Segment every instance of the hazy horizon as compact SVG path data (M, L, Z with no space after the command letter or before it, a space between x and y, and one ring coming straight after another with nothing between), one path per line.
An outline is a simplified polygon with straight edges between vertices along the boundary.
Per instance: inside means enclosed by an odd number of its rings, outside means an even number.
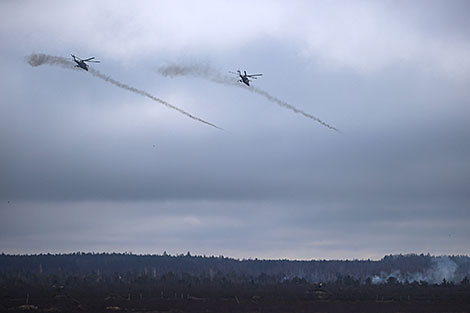
M194 254L189 251L179 253L171 254L166 251L160 252L156 252L136 253L132 251L78 251L56 252L40 252L26 253L28 252L20 253L6 253L0 250L0 254L11 256L28 256L53 255L66 255L81 254L85 255L89 254L96 255L101 255L106 254L110 255L114 254L123 255L128 255L141 257L145 257L149 256L154 257L166 256L171 257L186 257L188 253L191 257L214 258L221 258L242 261L300 261L298 262L320 261L371 261L375 262L380 261L389 256L405 256L421 255L428 256L432 258L455 257L465 257L470 258L470 255L461 254L459 255L435 255L423 253L419 254L413 253L389 254L378 258L345 258L341 259L335 258L317 258L303 259L281 258L269 258L247 257L235 257L224 255L216 255Z

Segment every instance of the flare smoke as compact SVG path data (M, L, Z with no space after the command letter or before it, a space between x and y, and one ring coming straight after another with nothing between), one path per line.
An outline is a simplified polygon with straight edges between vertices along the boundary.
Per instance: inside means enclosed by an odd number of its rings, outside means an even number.
M241 84L236 81L230 76L221 74L221 73L207 65L195 65L183 66L175 64L159 68L158 72L165 77L186 76L194 76L203 78L218 83L238 87L256 93L277 104L318 122L319 123L328 128L339 132L339 130L316 117L299 109L292 105L273 96L267 92L258 88Z
M154 101L158 102L187 116L194 120L198 121L216 128L221 129L217 126L193 115L167 102L156 97L145 91L129 86L114 79L96 70L89 68L88 72L94 76L99 78L116 86L121 88L135 93L149 98ZM33 54L26 57L27 62L34 67L46 64L51 65L57 65L69 69L76 69L75 64L71 61L65 58L56 56L52 56L44 54Z

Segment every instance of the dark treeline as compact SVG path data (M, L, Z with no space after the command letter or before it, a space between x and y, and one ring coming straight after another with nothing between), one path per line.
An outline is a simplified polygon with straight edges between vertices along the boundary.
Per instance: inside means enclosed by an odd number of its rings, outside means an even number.
M132 281L136 279L155 279L212 281L221 280L236 283L256 282L261 283L275 283L294 280L303 280L310 283L325 282L342 282L346 284L411 283L467 283L470 276L470 258L466 256L434 256L421 254L389 255L379 260L316 260L306 261L284 260L233 259L221 256L217 257L193 256L189 254L173 256L167 254L159 255L137 255L129 253L88 253L78 252L68 254L0 255L0 280L4 282L16 278L38 281L42 280L62 284L71 279L80 280L84 279L97 281L106 280Z
M324 260L302 261L280 260L240 260L223 257L209 257L185 255L136 255L128 253L78 253L67 254L13 255L0 254L0 312L14 313L27 311L46 312L108 312L112 311L139 312L218 312L222 313L263 312L281 313L296 312L385 312L467 312L470 304L469 263L469 256L389 255L380 260Z

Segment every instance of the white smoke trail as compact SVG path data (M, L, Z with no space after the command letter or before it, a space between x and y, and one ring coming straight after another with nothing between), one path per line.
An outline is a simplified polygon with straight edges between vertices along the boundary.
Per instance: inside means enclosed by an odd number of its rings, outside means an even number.
M149 98L181 113L193 119L214 127L220 129L221 128L213 124L195 116L171 104L152 95L147 92L127 85L115 80L110 77L105 75L94 69L90 68L89 71L93 76L103 79L103 80L121 88L122 88Z
M330 125L316 117L297 108L290 104L275 97L271 95L267 92L263 90L259 89L255 87L246 87L251 91L261 95L265 97L269 100L276 103L281 106L289 109L304 116L314 120L326 127L333 130L340 132L338 129Z
M130 86L120 82L96 70L89 68L88 72L92 74L92 75L121 88L138 94L149 98L183 114L189 117L194 120L198 121L216 128L223 129L211 123L193 115L165 101L154 96L147 92ZM30 65L34 67L46 64L51 65L57 65L69 69L77 69L74 62L62 57L54 56L43 54L33 54L25 58Z
M339 130L316 117L292 105L273 96L265 91L255 87L250 87L239 83L230 76L221 74L221 73L207 65L197 65L199 64L185 66L174 64L158 68L160 74L166 77L185 76L194 76L203 78L218 83L237 87L256 93L277 104L318 122L319 123L328 128L339 132Z
M75 67L75 63L65 58L43 54L33 54L29 56L24 57L26 58L25 59L31 66L36 67L44 64L55 65L61 66L61 67L69 69L78 69Z

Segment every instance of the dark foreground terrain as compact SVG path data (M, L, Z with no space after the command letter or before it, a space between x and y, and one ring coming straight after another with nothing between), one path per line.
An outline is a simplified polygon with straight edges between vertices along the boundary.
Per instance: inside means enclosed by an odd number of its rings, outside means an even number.
M85 284L80 287L69 288L62 286L39 286L19 284L1 287L0 312L22 312L26 311L45 312L110 312L114 311L131 312L470 312L470 287L461 285L428 285L424 286L416 284L406 285L395 284L346 286L331 284L322 287L302 282L293 282L263 285L254 284L200 285L196 286L189 284L169 287L161 285L144 288L140 282L113 287L99 284Z
M470 258L466 256L391 255L377 261L365 260L323 260L301 261L277 260L239 260L222 257L207 257L186 255L172 256L167 255L97 254L80 252L71 254L10 255L0 254L0 312L155 312L199 312L203 313L246 312L286 313L319 312L470 312Z

